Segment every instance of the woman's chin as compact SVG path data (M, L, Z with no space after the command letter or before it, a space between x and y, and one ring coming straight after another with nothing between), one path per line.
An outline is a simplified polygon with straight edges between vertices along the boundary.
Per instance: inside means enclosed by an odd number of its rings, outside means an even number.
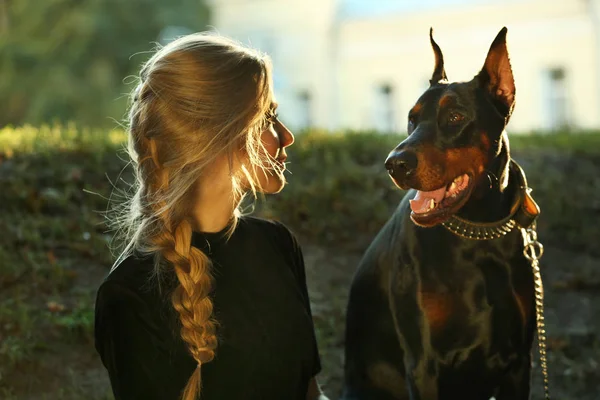
M263 176L262 175L257 187L258 192L265 194L276 194L282 191L286 184L286 180L282 172L280 173L275 173L271 175L267 176Z

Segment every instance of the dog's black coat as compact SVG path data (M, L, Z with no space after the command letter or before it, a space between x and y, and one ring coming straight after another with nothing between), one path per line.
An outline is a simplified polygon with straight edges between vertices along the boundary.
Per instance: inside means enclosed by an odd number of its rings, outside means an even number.
M523 241L519 228L498 239L479 241L460 238L439 224L449 215L435 216L426 220L411 214L409 203L416 193L415 189L430 191L444 185L460 174L467 173L474 184L468 198L455 212L459 217L478 222L495 222L510 215L521 191L516 170L511 167L507 135L504 129L514 106L514 82L506 48L506 27L493 42L482 71L470 82L446 83L442 53L431 37L436 63L430 87L421 97L409 115L409 137L390 153L386 164L394 181L402 188L411 188L391 218L375 238L363 257L352 284L347 311L345 350L344 400L385 400L389 399L432 400L436 399L487 400L493 396L498 400L523 400L529 398L531 361L535 316L534 279L530 265L523 255Z

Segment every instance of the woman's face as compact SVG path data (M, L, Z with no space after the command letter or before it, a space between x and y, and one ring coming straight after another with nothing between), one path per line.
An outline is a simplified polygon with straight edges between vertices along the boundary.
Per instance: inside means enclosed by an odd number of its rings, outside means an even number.
M264 150L267 154L262 156L266 159L263 163L263 171L257 170L258 188L261 192L268 194L278 193L282 190L286 182L284 174L286 167L285 163L287 158L285 149L294 142L294 137L291 131L279 120L274 112L277 107L273 107L273 114L269 118L269 126L262 132L261 139Z

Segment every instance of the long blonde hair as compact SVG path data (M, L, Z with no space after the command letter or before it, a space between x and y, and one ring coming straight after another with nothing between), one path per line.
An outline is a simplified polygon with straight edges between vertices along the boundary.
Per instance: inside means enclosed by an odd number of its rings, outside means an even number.
M224 37L202 33L182 37L160 48L142 68L139 84L133 92L128 124L128 151L136 176L134 195L120 207L120 216L113 221L121 235L123 246L121 254L115 265L132 253L154 255L156 274L165 265L174 268L179 284L172 294L171 300L181 322L181 335L198 366L188 381L182 395L183 400L196 400L201 388L200 366L212 360L217 346L216 321L212 318L213 304L210 295L213 288L210 259L199 249L192 246L192 225L190 215L198 189L198 182L206 177L209 166L220 156L227 155L231 167L233 158L242 151L253 166L263 166L263 150L260 138L272 103L270 58ZM242 182L242 175L255 193L257 177L252 168L242 168L243 174L231 174L236 209L247 188ZM238 214L234 213L232 231Z

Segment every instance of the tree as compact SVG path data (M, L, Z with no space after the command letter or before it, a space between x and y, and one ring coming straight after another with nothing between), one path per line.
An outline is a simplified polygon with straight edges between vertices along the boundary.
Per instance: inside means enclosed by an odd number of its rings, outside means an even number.
M200 31L206 29L209 12L202 0L72 0L0 0L0 110L0 125L13 124L74 121L83 125L98 127L115 126L113 119L120 120L124 114L127 102L127 94L131 89L126 83L127 77L138 73L140 65L147 59L156 42L168 39L163 33Z

